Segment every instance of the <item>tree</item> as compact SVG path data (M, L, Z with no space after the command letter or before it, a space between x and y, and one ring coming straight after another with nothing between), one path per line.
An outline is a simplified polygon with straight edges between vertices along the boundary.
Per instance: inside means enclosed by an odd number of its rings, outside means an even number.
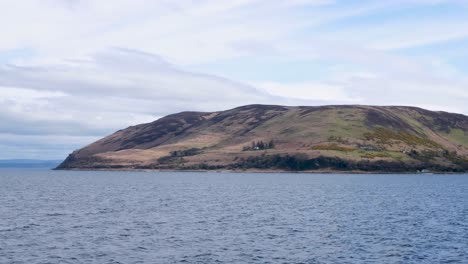
M268 148L271 149L273 149L275 146L273 140L270 140L268 144Z
M265 149L265 145L263 141L259 141L257 144L258 149L261 150Z

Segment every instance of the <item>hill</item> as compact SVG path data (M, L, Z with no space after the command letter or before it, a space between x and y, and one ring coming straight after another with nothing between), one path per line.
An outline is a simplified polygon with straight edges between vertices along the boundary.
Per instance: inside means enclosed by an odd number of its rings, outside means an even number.
M446 172L468 172L468 117L460 114L430 111L415 107L393 106L304 106L248 105L229 110L216 112L185 112L169 115L153 122L129 127L119 131L70 154L57 169L146 169L169 170L244 170L323 171L390 172L410 172L423 171Z

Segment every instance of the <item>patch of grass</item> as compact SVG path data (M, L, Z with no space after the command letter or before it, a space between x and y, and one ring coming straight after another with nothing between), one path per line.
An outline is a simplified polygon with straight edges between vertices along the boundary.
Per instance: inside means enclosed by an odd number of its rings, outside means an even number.
M466 133L461 129L451 129L449 134L445 134L447 138L448 138L465 147L468 147L468 134Z
M424 125L419 122L418 119L420 119L431 120L428 122L433 122L432 119L432 118L425 116L422 115L416 111L413 111L409 113L401 113L397 111L397 116L399 117L407 123L414 129L420 132L424 132L425 128Z
M329 110L327 117L326 115L328 131L325 133L331 136L329 137L342 138L357 138L368 130L364 123L364 115L361 110L355 110L346 112L342 112L335 110Z
M333 143L334 144L324 144L313 146L312 149L317 150L329 150L345 152L351 152L355 150L354 148L341 146L338 145Z
M349 141L346 139L341 138L343 137L339 137L331 135L330 137L329 135L328 141L331 142L337 142L343 144L349 144Z
M406 154L398 151L387 151L388 156L399 161L408 161L412 159Z
M392 157L388 154L383 152L368 152L366 153L360 157L368 159L381 158L385 158Z
M419 137L410 133L402 131L395 132L391 130L385 128L379 127L372 132L368 132L363 134L363 135L366 140L374 140L380 142L384 144L391 144L392 140L400 141L412 146L421 145L429 147L433 147L442 148L439 144L427 138Z

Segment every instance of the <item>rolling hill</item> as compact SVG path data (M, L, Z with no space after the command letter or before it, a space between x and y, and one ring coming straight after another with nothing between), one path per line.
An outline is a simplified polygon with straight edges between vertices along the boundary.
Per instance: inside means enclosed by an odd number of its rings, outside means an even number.
M436 112L414 107L396 106L368 106L354 105L332 106L302 106L248 105L228 110L216 112L185 112L169 115L153 122L129 127L108 136L70 154L57 169L126 169L185 170L246 170L281 171L405 172L427 171L438 172L468 172L468 116L444 112Z

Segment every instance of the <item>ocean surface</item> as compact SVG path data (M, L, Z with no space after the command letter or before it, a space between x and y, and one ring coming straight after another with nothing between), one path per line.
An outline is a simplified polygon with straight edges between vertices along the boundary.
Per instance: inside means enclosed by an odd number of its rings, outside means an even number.
M468 175L370 175L215 173L101 172L56 171L33 169L0 169L0 263L222 263L468 263Z

